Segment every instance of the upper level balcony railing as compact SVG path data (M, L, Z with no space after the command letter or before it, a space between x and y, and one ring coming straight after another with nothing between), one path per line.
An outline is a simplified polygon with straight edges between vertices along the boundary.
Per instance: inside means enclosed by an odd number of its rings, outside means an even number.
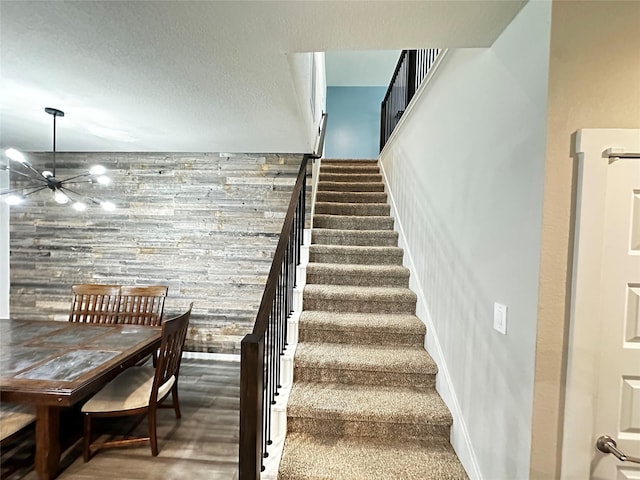
M423 49L421 50L403 50L401 54L381 106L380 145L381 152L423 80L435 62L441 51L440 49Z

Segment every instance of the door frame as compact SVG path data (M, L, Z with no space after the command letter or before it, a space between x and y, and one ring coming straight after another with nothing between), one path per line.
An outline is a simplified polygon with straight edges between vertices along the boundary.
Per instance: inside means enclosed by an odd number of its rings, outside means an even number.
M606 150L612 148L619 148L626 152L640 152L640 129L581 129L576 132L574 150L578 169L574 227L573 264L565 390L564 425L562 436L562 451L561 480L588 480L591 470L591 462L595 452L594 428L597 405L595 397L599 355L601 315L600 294L600 270L604 232L606 188L609 160Z

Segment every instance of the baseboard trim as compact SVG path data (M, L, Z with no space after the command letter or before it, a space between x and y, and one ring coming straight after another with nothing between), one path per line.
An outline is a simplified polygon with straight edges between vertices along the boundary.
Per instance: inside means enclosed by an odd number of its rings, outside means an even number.
M219 361L236 362L240 362L240 354L233 354L215 353L205 352L187 351L183 351L182 357L186 359L195 359L206 360Z
M416 315L427 326L427 334L425 338L425 348L434 360L438 366L438 374L436 378L436 389L451 412L453 419L453 424L451 430L450 441L471 480L483 480L465 421L453 385L444 357L442 348L437 335L429 310L422 286L417 278L415 266L410 248L407 243L403 227L399 217L395 202L384 167L380 161L380 168L391 208L391 215L395 221L395 229L399 235L399 247L403 248L405 253L403 264L411 271L410 282L410 287L417 295Z

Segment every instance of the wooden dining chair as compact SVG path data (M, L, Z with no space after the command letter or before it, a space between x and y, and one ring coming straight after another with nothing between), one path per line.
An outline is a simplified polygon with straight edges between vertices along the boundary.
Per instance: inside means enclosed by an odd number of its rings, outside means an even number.
M99 323L104 324L116 323L120 291L120 286L116 285L82 284L72 286L72 304L69 318L69 322Z
M127 369L110 382L92 398L84 404L81 410L84 418L84 461L87 462L98 449L150 442L152 456L158 456L158 447L156 427L156 410L162 407L161 402L171 394L173 404L167 408L174 408L176 418L181 418L178 393L178 379L182 354L193 304L191 304L188 311L183 314L162 323L162 337L156 367L138 366ZM120 417L145 414L148 422L148 436L92 442L92 418L97 417Z
M142 325L149 326L158 326L161 322L164 309L164 305L168 290L168 286L121 286L118 310L117 323Z

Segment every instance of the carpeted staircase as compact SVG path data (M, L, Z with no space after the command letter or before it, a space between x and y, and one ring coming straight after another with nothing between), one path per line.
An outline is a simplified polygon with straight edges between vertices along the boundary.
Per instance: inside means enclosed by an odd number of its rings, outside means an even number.
M424 348L425 326L415 315L416 295L409 288L409 270L402 266L403 252L398 246L377 161L355 161L323 160L320 171L302 312L299 324L299 340L294 359L294 380L287 407L287 433L278 475L278 480L362 480L467 479L466 475L449 442L451 414L435 390L436 365Z

